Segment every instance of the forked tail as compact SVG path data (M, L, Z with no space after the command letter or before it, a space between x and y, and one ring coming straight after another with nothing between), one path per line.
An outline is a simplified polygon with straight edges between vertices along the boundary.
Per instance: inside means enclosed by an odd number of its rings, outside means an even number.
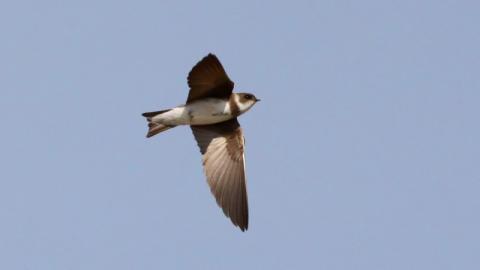
M147 120L149 129L147 134L146 137L149 138L157 134L172 128L176 126L171 126L165 125L158 123L152 121L152 118L157 115L158 115L166 112L170 110L162 110L164 111L148 112L142 114Z

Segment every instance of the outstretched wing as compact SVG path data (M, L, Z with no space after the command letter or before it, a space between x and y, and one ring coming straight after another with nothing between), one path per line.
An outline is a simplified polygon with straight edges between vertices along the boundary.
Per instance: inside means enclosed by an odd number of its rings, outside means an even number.
M237 226L243 231L248 229L248 206L245 175L244 144L244 139L242 131L236 118L231 120L213 125L191 126L193 133L203 155L203 161L204 169L211 191L215 197L218 204L223 210L226 216L230 218L233 224Z
M187 104L199 99L211 97L212 98L219 98L228 99L234 88L234 83L229 78L217 57L213 54L209 54L205 57L193 67L188 76L188 84L190 88L189 94L187 100Z

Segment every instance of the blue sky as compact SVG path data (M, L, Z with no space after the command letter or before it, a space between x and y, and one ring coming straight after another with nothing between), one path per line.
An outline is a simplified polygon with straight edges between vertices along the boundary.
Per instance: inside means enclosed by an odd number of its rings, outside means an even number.
M0 134L0 269L7 269L337 269L479 269L480 218L479 115L480 25L478 1L406 1L211 1L3 1L0 5L0 112L3 130ZM218 55L238 91L254 92L263 101L239 119L245 131L250 218L250 229L245 233L232 226L214 202L203 175L200 154L189 128L177 128L150 139L145 139L146 124L140 113L170 107L184 103L188 90L185 77L192 66L210 51Z

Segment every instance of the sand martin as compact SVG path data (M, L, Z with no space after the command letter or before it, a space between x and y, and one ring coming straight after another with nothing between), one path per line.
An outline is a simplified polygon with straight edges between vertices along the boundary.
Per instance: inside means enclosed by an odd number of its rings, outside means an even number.
M190 125L202 155L205 174L212 193L215 197L218 204L223 210L226 216L230 218L233 224L239 227L243 231L248 230L248 207L245 174L245 162L244 153L245 141L237 117L246 112L259 101L252 93L233 93L234 84L229 78L217 57L210 53L194 66L188 76L189 93L186 104L165 110L145 113L142 115L147 118L149 130L146 136L151 137L159 133L180 125Z

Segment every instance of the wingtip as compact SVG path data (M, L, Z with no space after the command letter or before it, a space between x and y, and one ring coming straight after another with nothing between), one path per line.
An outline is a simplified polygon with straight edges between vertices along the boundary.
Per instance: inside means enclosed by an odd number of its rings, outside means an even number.
M232 223L236 226L243 232L246 232L248 229L248 221L244 222L238 223Z
M211 53L207 53L209 54L203 58L205 59L209 58L213 58L217 60L218 60L218 58L215 54L210 52Z

